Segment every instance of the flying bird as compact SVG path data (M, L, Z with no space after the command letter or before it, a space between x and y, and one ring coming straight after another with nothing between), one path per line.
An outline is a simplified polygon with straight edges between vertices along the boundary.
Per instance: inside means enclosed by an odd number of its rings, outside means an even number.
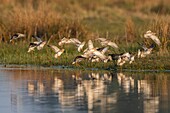
M142 46L142 50L140 49L138 49L138 53L137 54L138 58L143 58L150 54L151 54L152 51L155 46L154 45L153 43L149 48L145 47L147 46L145 45Z
M85 57L81 56L77 56L74 58L74 62L73 60L72 64L76 64L86 59Z
M144 35L145 38L149 38L152 39L159 47L161 44L161 43L158 37L155 35L157 33L153 33L153 32L149 30L150 31L147 31Z
M57 58L60 56L61 56L61 55L64 51L64 49L59 49L57 46L53 45L48 45L48 47L52 48L55 52L55 53L54 57Z
M61 39L61 41L57 44L60 46L62 46L64 44L72 44L76 45L79 52L82 50L85 44L85 42L81 42L76 38L71 38L69 39L64 37L65 38Z
M46 41L41 41L43 42L34 41L36 42L31 42L29 45L28 51L26 52L30 52L35 50L36 47L38 51L39 50L43 49L44 45L45 47Z
M117 44L105 38L98 38L95 40L99 40L102 46L110 46L114 48L118 48Z
M26 35L21 33L16 33L10 37L10 42L15 39L16 40L17 39L26 37Z

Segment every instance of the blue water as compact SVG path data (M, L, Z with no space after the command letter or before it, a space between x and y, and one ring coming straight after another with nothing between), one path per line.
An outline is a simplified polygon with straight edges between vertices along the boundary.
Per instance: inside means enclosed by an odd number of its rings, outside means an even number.
M77 70L37 69L28 69L24 68L20 69L6 68L2 68L0 71L0 113L71 113L69 112L76 113L170 113L170 73L139 73L135 72L131 73L130 72L126 73L118 73L106 71L83 71Z

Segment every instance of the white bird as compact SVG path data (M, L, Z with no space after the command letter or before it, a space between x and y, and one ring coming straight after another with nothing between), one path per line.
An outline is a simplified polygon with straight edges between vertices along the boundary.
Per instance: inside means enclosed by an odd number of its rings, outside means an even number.
M114 48L118 48L117 44L105 38L98 38L95 40L99 40L102 46L110 46Z
M161 44L161 43L158 37L155 35L157 33L153 33L153 32L149 30L150 31L147 31L144 35L145 38L149 38L152 39L159 47Z
M21 33L15 33L15 34L11 36L10 41L10 42L15 39L23 38L27 36L26 35Z
M60 49L56 46L52 45L48 45L48 47L51 47L55 52L55 53L54 57L57 58L60 56L61 56L61 55L64 51L64 49Z

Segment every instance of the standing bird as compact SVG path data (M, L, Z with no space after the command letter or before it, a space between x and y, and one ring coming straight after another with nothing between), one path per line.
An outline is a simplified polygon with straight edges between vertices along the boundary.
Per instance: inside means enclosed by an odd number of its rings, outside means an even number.
M12 42L12 40L16 39L15 40L17 39L26 37L26 35L21 33L16 33L10 37L10 42Z
M152 39L159 47L161 44L161 43L158 37L155 35L157 33L153 33L153 32L149 30L150 31L147 31L144 35L145 38L149 38Z
M61 56L61 55L64 51L64 49L60 49L56 46L52 45L48 45L48 47L52 48L55 52L55 53L54 57L57 58L60 56Z
M98 38L95 40L99 40L102 46L110 46L117 49L118 48L117 44L105 38Z

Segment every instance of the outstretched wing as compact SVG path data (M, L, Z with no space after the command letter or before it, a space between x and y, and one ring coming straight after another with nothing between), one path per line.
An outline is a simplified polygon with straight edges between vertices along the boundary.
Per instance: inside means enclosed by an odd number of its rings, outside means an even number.
M88 46L89 50L93 49L94 48L93 44L91 40L88 41Z
M102 54L106 54L105 53L108 49L108 47L105 47L101 52Z
M78 39L74 38L72 38L69 40L73 43L77 44L81 44L81 43Z
M104 41L108 40L105 38L97 38L97 40Z
M118 48L117 44L113 42L109 41L108 44L110 46L114 48Z
M61 50L56 46L54 45L47 45L50 47L57 53L59 51Z
M103 60L106 59L106 56L100 52L99 51L95 51L92 53L98 57Z

